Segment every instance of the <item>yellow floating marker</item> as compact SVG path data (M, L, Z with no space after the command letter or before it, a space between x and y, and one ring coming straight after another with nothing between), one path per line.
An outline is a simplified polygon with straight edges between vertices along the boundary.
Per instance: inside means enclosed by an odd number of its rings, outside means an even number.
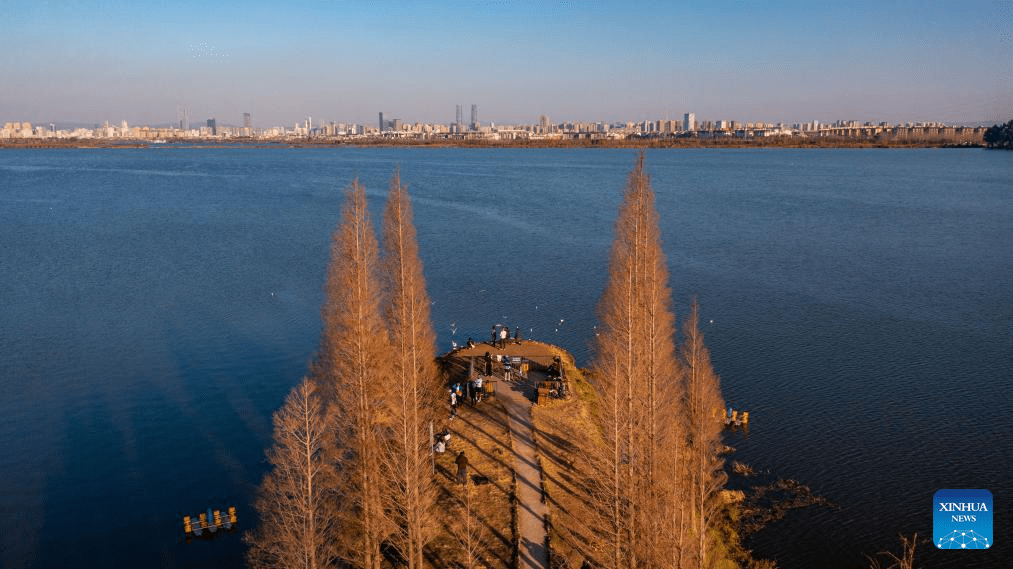
M236 510L234 506L228 508L228 517L231 524L236 524L237 522L236 514Z
M221 526L222 524L221 518L221 514L219 510L214 510L213 514L214 524L217 526Z
M737 423L738 421L738 412L737 410L733 410L731 416L731 422L733 423Z
M183 520L184 524L184 530L187 534L191 533L193 528L192 527L191 517L189 516L184 516Z
M208 526L207 515L204 513L199 514L200 527L203 529L207 529Z
M747 411L743 411L742 414L741 421L743 426L745 426L748 424L749 416L749 412Z

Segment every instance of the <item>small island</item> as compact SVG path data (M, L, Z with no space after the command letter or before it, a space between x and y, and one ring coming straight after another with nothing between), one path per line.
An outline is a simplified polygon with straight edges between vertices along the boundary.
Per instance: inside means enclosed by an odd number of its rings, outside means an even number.
M695 296L687 315L676 321L650 178L641 152L623 190L588 367L579 369L568 351L494 324L486 341L472 340L438 357L409 196L396 171L391 181L378 241L369 213L364 186L353 180L331 241L319 351L304 380L294 387L274 417L274 441L266 456L272 467L261 484L254 504L260 524L244 535L251 567L469 568L633 568L644 567L772 569L773 562L752 558L741 537L795 508L826 502L795 481L780 481L754 492L727 488L731 476L753 476L750 466L728 460L726 403L705 342ZM748 430L748 421L739 419L731 426Z

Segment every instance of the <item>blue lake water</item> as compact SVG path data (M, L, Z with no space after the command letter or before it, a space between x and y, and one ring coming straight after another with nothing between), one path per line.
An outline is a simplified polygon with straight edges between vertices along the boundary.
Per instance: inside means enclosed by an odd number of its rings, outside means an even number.
M470 336L483 340L494 322L523 327L526 336L561 344L586 364L617 206L636 154L627 150L465 149L167 149L0 150L0 513L0 567L239 567L243 548L237 533L193 544L180 543L180 516L236 503L242 521L265 467L262 450L270 444L271 414L303 373L316 348L330 233L338 221L344 190L356 176L366 186L377 222L394 167L411 190L441 350ZM932 536L932 494L940 488L985 488L995 496L995 548L985 552L936 551L922 545L919 557L925 567L1007 567L1011 562L1013 425L1013 155L972 149L850 150L661 150L648 152L678 315L697 294L708 344L728 402L753 413L749 437L732 436L736 459L808 485L838 507L796 511L749 540L759 555L777 558L781 567L866 568L864 555L898 546L897 534Z

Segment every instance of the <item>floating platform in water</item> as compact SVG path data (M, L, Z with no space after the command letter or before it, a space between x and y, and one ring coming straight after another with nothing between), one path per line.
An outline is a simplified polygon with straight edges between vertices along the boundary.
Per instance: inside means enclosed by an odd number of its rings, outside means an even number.
M197 516L183 516L183 527L186 537L200 537L213 535L220 530L232 530L237 524L236 507L230 506L224 513L220 510L214 510L209 507L206 513L201 513Z
M743 411L735 410L729 407L728 409L728 413L725 419L725 425L729 427L739 427L748 428L749 416L749 411Z

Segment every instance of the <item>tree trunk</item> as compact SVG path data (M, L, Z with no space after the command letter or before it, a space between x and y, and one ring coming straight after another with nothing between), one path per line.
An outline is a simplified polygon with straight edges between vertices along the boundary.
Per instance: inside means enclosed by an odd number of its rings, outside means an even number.
M428 432L430 422L435 419L439 403L440 384L435 364L435 337L429 311L430 302L426 287L413 221L411 202L406 189L400 182L399 175L396 171L390 185L383 223L383 241L384 249L383 272L386 294L386 322L392 345L393 380L390 391L390 410L393 432L384 457L391 476L386 482L389 511L393 512L397 529L393 543L407 561L409 569L421 569L423 561L422 555L425 545L433 538L435 491L429 464L430 443Z

